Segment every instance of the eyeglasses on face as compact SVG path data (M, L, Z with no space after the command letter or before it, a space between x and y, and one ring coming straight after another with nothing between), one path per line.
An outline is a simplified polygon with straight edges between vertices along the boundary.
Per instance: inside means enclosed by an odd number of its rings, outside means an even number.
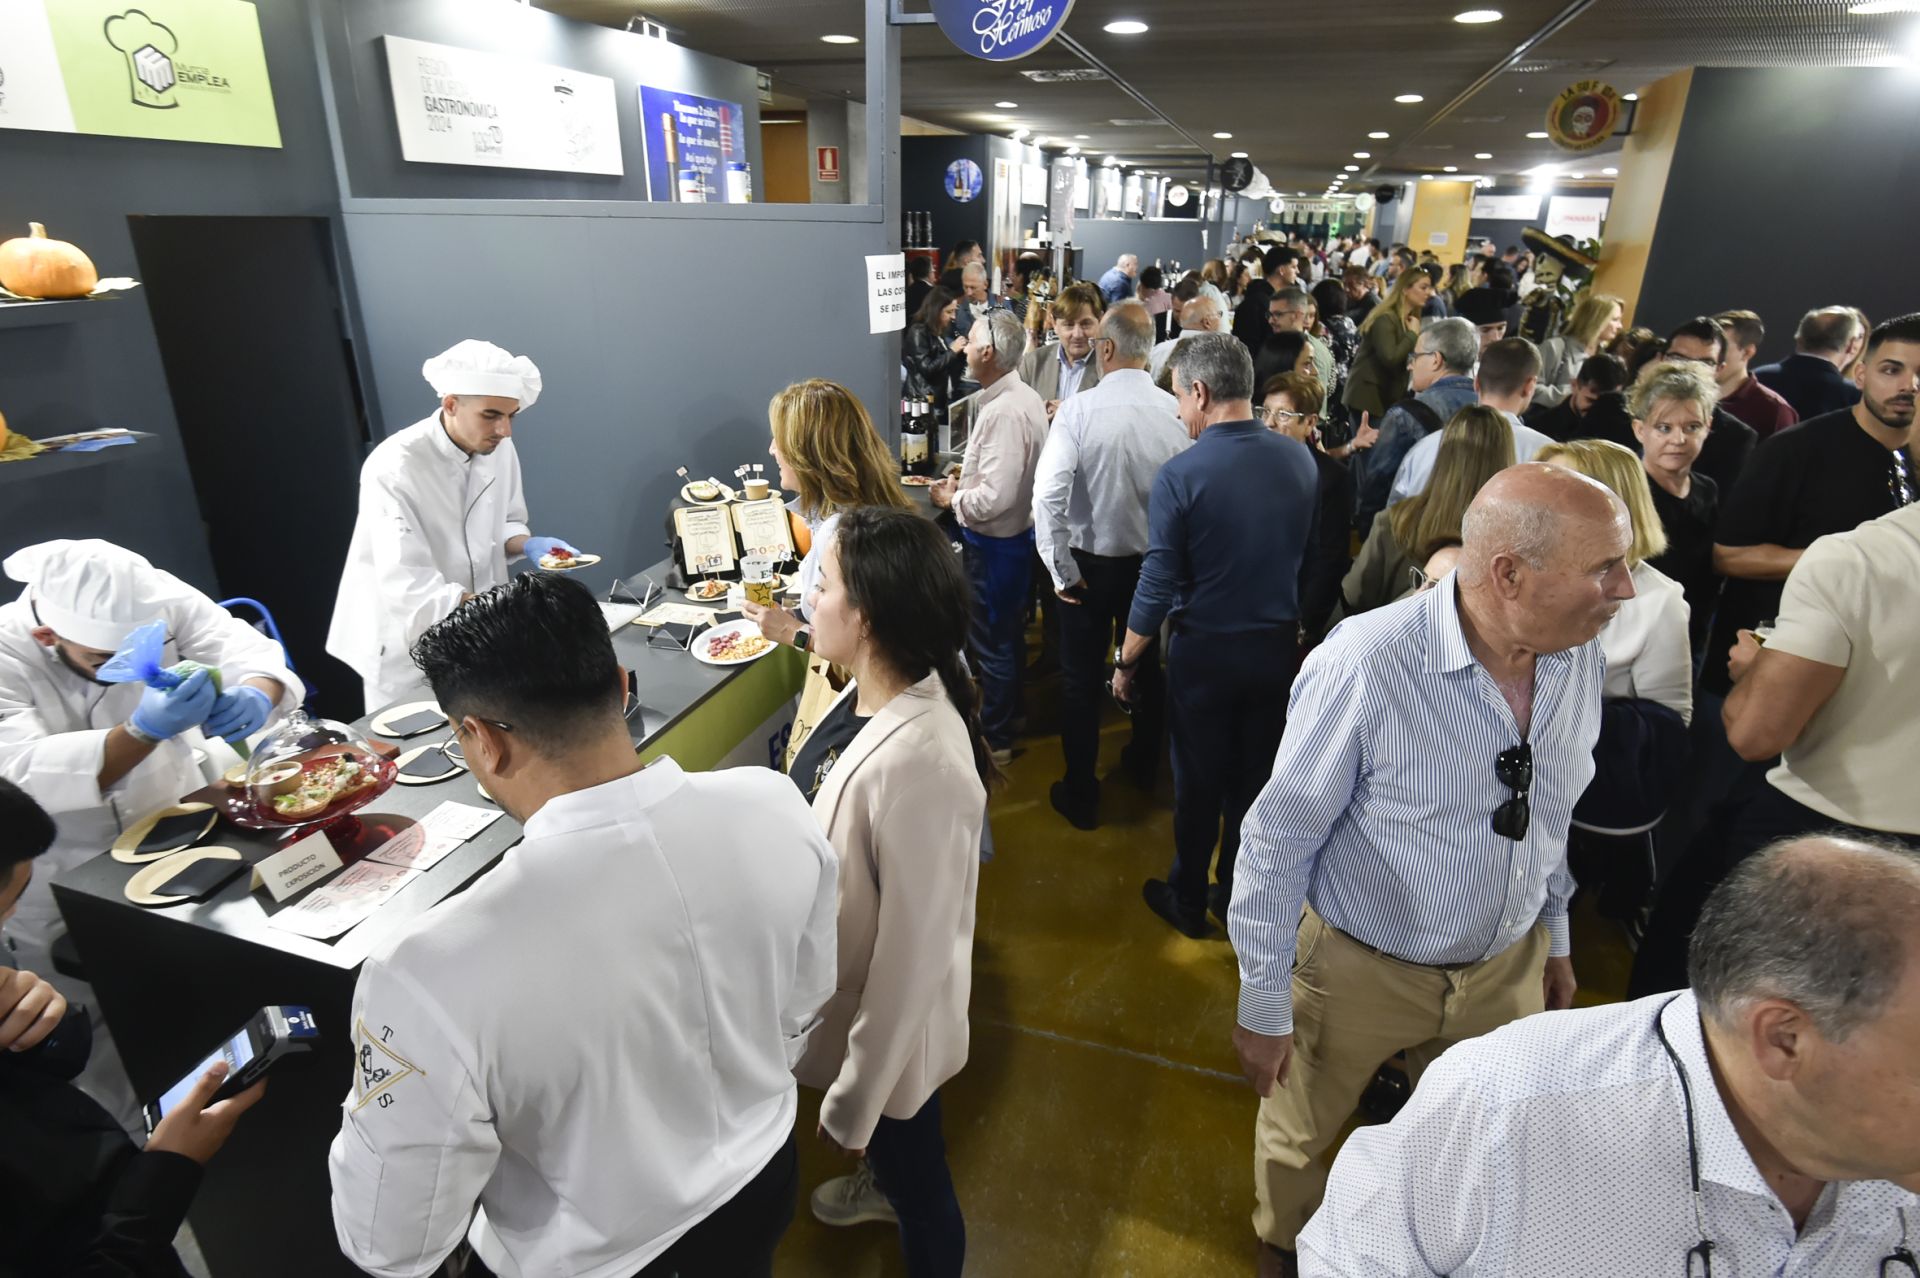
M1254 412L1257 419L1271 426L1290 426L1298 422L1311 422L1317 418L1317 414L1307 413L1275 408L1255 407Z
M1495 834L1517 841L1526 837L1531 817L1529 794L1534 775L1531 743L1523 743L1500 753L1495 759L1495 774L1500 783L1515 792L1514 796L1498 806L1492 816L1491 825Z

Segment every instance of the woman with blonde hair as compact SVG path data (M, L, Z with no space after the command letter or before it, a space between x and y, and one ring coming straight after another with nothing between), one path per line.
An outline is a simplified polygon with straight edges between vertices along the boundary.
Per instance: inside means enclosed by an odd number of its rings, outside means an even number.
M1584 290L1574 300L1561 334L1540 344L1542 369L1532 403L1537 406L1556 406L1568 396L1581 367L1589 357L1605 349L1621 333L1624 305L1620 297Z
M1681 586L1689 606L1693 650L1698 659L1709 639L1709 626L1723 583L1713 564L1714 530L1718 519L1719 489L1712 478L1695 470L1712 430L1719 389L1713 374L1693 361L1659 361L1648 366L1629 389L1628 405L1654 507L1666 535L1666 550L1646 556L1650 563Z
M1422 310L1434 293L1433 281L1425 271L1403 270L1385 297L1359 325L1360 338L1342 400L1353 414L1367 414L1377 422L1391 406L1407 396L1409 383L1408 363L1420 331Z
M780 487L795 496L794 508L806 527L808 543L797 574L801 597L799 616L777 606L767 607L748 602L743 609L768 639L792 645L802 629L824 554L844 511L869 506L911 509L898 478L898 467L859 399L844 386L824 379L811 379L790 385L773 397L768 408L772 439L769 452L778 467Z
M1535 459L1580 473L1607 486L1623 500L1632 521L1632 539L1627 559L1635 591L1598 635L1607 662L1603 698L1633 697L1658 702L1690 722L1692 710L1692 664L1688 629L1689 609L1681 586L1647 562L1667 551L1667 538L1641 460L1631 450L1610 441L1587 439L1549 445Z
M1395 504L1376 515L1360 553L1342 583L1341 600L1333 615L1333 621L1385 605L1415 590L1421 581L1420 567L1441 544L1461 541L1463 515L1479 490L1494 475L1515 464L1514 433L1505 413L1476 403L1460 409L1444 427L1432 477L1424 491Z

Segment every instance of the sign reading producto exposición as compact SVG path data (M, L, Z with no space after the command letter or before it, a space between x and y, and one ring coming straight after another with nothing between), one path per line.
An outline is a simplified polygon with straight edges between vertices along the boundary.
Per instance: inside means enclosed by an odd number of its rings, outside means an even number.
M402 156L412 162L616 175L624 173L613 79L515 58L388 35L384 39Z
M281 141L255 5L239 0L63 0L0 0L0 127L245 146L280 147Z
M940 28L952 43L971 56L994 61L1013 61L1030 55L1048 43L1063 27L1072 8L1074 0L933 0L933 12Z

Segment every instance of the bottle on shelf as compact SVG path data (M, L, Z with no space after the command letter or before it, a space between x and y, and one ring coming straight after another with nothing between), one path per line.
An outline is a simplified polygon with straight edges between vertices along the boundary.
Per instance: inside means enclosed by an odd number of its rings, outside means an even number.
M929 431L930 419L926 414L927 405L917 398L906 402L906 412L902 419L900 443L902 473L908 475L922 475L930 472L930 442Z

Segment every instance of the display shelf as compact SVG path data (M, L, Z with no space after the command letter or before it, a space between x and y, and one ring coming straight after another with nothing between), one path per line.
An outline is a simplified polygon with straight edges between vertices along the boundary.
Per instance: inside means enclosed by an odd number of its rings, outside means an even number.
M134 450L140 446L136 445L121 445L93 452L75 453L60 451L39 454L33 457L0 463L0 484L32 480L49 481L55 476L105 465L115 460L117 454Z
M99 306L112 301L112 297L90 297L77 299L37 301L0 301L0 328L27 327L74 322L78 322L87 308Z

